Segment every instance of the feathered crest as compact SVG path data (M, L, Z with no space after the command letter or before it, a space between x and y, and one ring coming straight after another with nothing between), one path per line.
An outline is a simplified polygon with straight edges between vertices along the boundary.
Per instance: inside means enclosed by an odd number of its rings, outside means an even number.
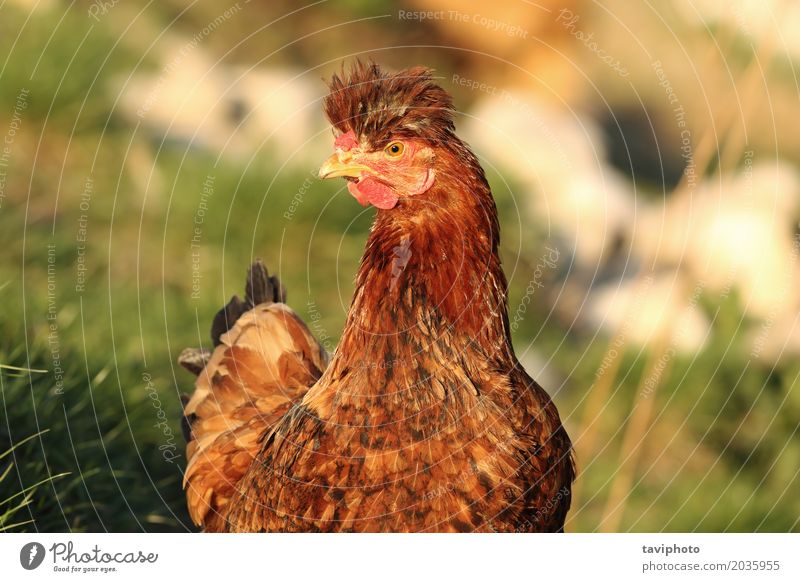
M329 84L330 94L325 98L324 109L329 121L342 133L352 130L359 137L377 148L394 137L418 137L437 144L452 136L454 131L452 98L447 92L434 82L431 70L423 67L414 67L392 74L385 73L373 62L367 63L357 60L347 73L343 67L342 74L334 74Z

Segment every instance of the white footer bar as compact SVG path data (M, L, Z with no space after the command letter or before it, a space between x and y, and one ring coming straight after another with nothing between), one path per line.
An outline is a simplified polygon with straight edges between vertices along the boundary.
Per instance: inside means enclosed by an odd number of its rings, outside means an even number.
M322 580L326 582L368 580L377 582L423 580L629 580L742 580L767 581L800 580L800 534L574 534L552 535L494 534L430 535L267 534L257 535L145 534L0 534L0 570L3 580L179 580L227 582Z

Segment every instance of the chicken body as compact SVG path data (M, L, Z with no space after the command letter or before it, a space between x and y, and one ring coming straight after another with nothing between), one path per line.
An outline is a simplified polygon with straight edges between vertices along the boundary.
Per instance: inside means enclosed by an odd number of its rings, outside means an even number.
M343 137L337 138L337 154L326 163L324 175L352 176L350 190L359 201L376 205L379 209L357 274L356 289L340 344L326 368L324 353L300 320L287 307L273 302L243 314L203 371L187 412L197 415L192 424L193 444L187 478L192 515L207 531L559 531L563 529L574 471L569 440L549 395L525 373L512 351L506 305L506 282L497 251L499 233L495 205L476 156L452 132L449 97L419 68L385 77L376 67L358 65L346 83L335 77L326 112ZM238 343L270 346L241 352ZM388 109L394 117L380 122Z

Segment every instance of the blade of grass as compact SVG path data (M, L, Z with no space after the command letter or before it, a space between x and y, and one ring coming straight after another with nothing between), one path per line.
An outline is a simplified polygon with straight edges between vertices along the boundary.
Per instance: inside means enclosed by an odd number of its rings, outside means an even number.
M14 494L2 501L0 501L0 505L4 505L8 503L13 499L19 496L36 489L40 486L54 481L59 478L66 476L70 474L70 472L63 472L46 478L34 484L29 486Z
M14 444L8 449L2 453L0 453L0 459L2 459L6 456L10 454L17 448L23 444L50 431L48 428L33 434Z
M16 372L39 373L46 373L49 371L45 369L36 369L21 367L5 364L0 364L0 369L9 370Z

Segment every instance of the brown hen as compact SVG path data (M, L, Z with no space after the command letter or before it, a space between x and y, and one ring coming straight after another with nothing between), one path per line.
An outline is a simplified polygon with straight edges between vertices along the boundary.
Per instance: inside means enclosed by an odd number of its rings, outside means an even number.
M204 353L186 352L182 363L201 374L184 412L191 430L185 483L191 518L206 531L439 531L562 531L568 509L574 472L570 441L551 398L522 368L512 350L507 312L507 286L498 255L499 228L495 204L481 166L466 144L454 134L452 98L434 81L430 71L419 67L388 75L373 64L356 63L349 73L333 76L324 109L336 132L335 153L320 169L321 178L346 177L349 191L362 203L378 207L359 270L342 338L329 364L323 349L295 313L282 302L278 283L258 263L252 268L245 302L235 299L218 314L214 326L220 341L206 365Z

